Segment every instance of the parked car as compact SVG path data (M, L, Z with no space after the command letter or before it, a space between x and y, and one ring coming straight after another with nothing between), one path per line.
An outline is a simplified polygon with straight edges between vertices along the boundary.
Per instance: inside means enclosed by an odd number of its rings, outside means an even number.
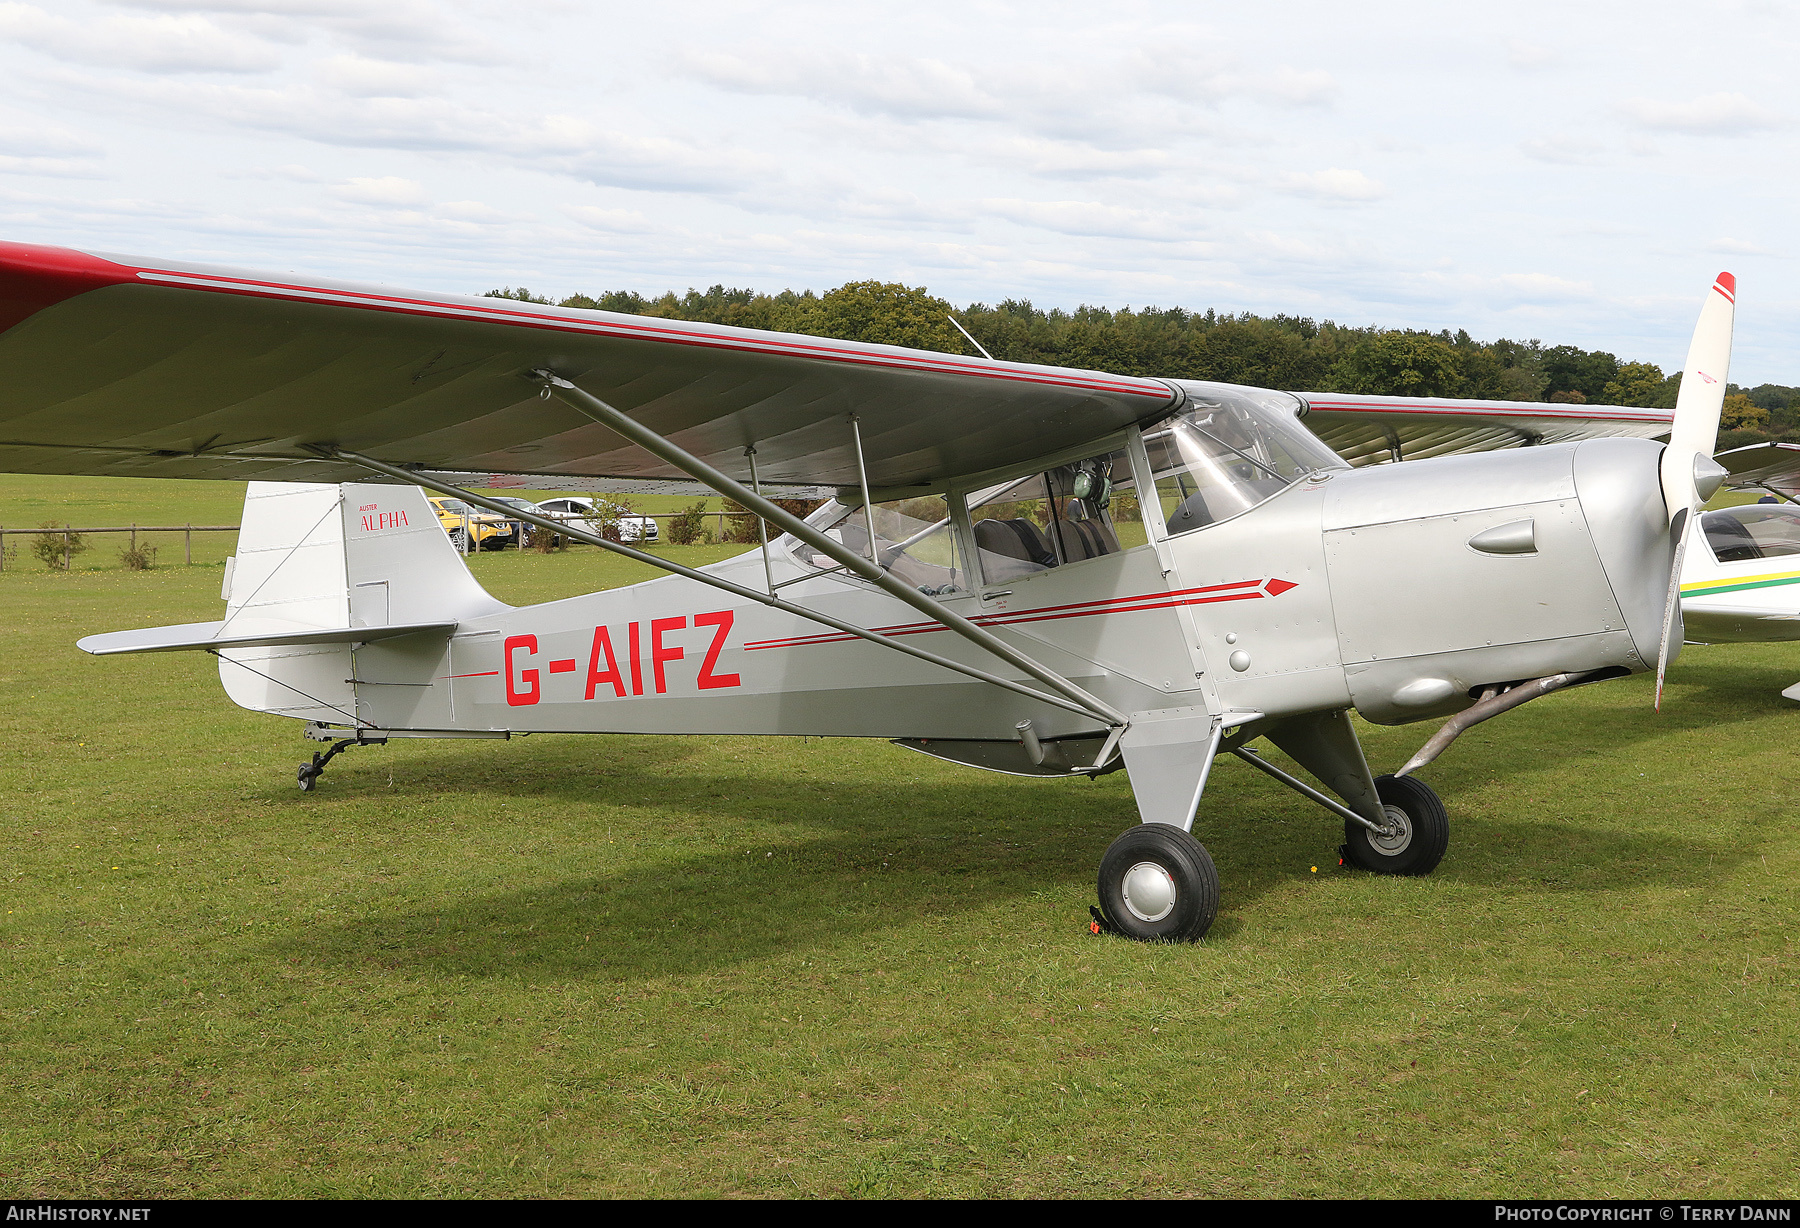
M524 512L545 515L545 509L538 504L522 498L513 496L491 495L493 500ZM511 521L516 546L523 548L530 543L532 533L537 530L536 526L523 521ZM561 537L553 537L552 545L561 545Z
M572 523L577 527L598 531L598 526L607 522L616 523L621 541L651 543L659 541L658 523L651 517L632 513L607 501L578 497L560 497L538 503L539 510L548 517Z
M474 548L493 550L502 549L516 540L513 523L491 514L483 513L458 498L429 495L429 501L437 515L440 524L460 553L468 554Z

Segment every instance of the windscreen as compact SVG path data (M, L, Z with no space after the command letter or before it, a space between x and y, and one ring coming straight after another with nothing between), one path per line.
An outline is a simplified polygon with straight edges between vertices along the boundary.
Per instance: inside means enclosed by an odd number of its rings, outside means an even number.
M1170 534L1185 532L1239 515L1315 471L1348 469L1346 463L1297 422L1301 401L1290 394L1183 381L1189 402L1176 414L1146 431L1145 442L1155 476L1159 502Z

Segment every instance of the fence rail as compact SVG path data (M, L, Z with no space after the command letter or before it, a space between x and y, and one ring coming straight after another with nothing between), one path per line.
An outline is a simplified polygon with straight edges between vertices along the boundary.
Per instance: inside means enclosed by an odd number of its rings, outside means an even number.
M184 557L187 564L192 564L192 534L206 532L238 532L240 525L188 525L171 526L139 525L87 527L71 526L7 529L0 525L0 570L4 570L6 537L35 537L45 534L61 534L64 539L64 567L68 568L70 552L67 548L70 535L113 533L128 533L132 535L131 548L136 549L136 534L141 533L184 533ZM724 540L727 519L743 514L709 510L705 518L717 520L719 539ZM628 514L652 520L671 520L687 514L682 512L664 513L633 513ZM505 519L490 516L484 519Z
M213 526L188 524L172 526L139 525L86 527L68 526L21 529L6 529L0 525L0 571L5 567L5 537L35 537L46 534L60 534L64 540L64 568L68 569L70 552L68 548L71 535L80 535L106 533L131 533L131 548L135 550L137 533L184 533L185 563L192 564L192 534L199 532L237 532L241 526Z

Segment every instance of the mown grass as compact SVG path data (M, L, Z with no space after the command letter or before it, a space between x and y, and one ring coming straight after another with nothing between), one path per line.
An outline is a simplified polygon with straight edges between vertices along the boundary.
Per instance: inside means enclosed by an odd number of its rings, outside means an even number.
M0 1034L11 1092L0 1109L0 1173L11 1196L1126 1195L1795 1196L1797 1042L1795 710L1777 692L1800 676L1800 653L1782 645L1689 649L1658 717L1641 678L1562 693L1478 728L1427 773L1452 809L1452 852L1427 880L1387 880L1338 868L1334 822L1236 763L1221 764L1197 825L1224 878L1225 912L1200 946L1139 946L1086 931L1098 855L1133 816L1124 776L1055 785L974 773L872 741L533 737L511 743L410 743L349 753L305 796L292 769L310 750L291 723L231 708L204 657L86 658L72 643L89 632L217 617L218 566L0 575L5 612ZM508 601L539 600L640 578L631 564L582 551L476 558L477 573ZM1428 731L1363 728L1372 759L1391 769Z

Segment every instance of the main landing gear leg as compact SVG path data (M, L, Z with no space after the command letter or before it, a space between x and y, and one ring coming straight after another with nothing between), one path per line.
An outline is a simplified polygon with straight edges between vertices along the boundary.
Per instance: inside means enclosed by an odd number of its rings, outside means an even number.
M1196 941L1205 934L1217 915L1220 891L1216 869L1206 849L1188 831L1226 727L1225 721L1200 709L1179 709L1137 714L1120 743L1142 823L1122 834L1108 849L1098 870L1098 907L1091 910L1096 928L1144 941Z
M1344 819L1346 837L1341 852L1346 861L1370 872L1412 876L1428 874L1448 849L1448 819L1440 798L1415 777L1372 777L1347 712L1321 713L1276 721L1248 720L1227 738L1228 723L1193 709L1137 714L1121 745L1143 824L1124 833L1108 849L1099 871L1099 905L1091 909L1095 929L1141 940L1194 941L1206 934L1220 906L1218 874L1206 849L1189 833L1213 760L1222 750L1240 758ZM1341 803L1242 745L1263 735L1343 799Z
M1230 752L1344 818L1345 843L1340 851L1346 862L1373 873L1422 877L1437 866L1447 850L1449 831L1446 808L1432 789L1417 778L1388 776L1372 778L1347 712L1311 714L1278 722L1264 731L1267 738L1343 798L1344 806L1258 757L1253 751L1235 747Z
M303 791L310 792L316 789L318 780L327 765L335 756L353 746L370 745L386 745L387 738L365 738L359 732L357 736L337 740L325 753L314 752L309 763L302 763L297 770L298 787ZM309 725L306 736L320 740L330 740L329 735L320 736L322 731L317 727Z

